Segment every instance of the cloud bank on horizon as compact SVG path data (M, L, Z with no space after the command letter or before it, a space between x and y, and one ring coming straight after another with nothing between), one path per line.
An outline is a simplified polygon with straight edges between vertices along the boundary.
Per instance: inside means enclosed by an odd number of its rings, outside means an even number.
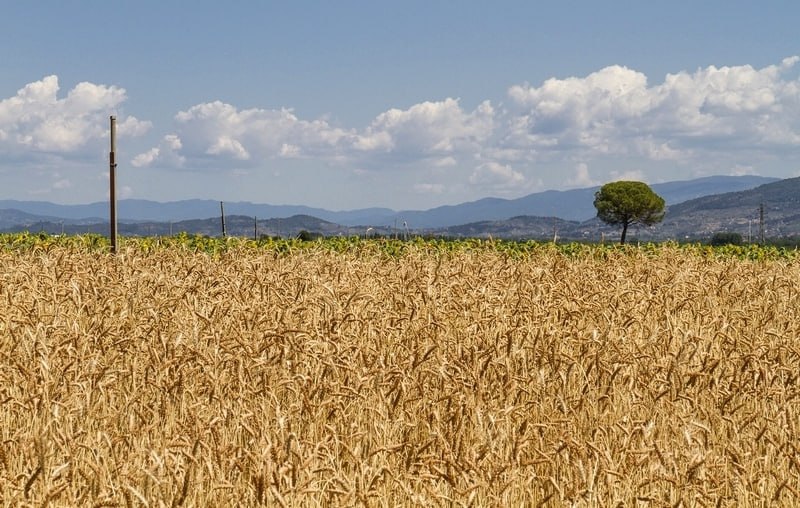
M454 97L437 98L380 112L367 125L343 126L327 117L302 119L292 108L247 108L217 100L198 104L174 113L172 125L160 125L123 113L128 92L121 87L82 82L60 97L58 76L52 75L23 86L15 95L0 99L0 154L44 171L104 157L109 110L118 113L120 139L152 136L151 146L128 157L129 166L163 172L237 172L247 174L300 164L315 165L315 171L342 170L366 182L382 173L414 172L410 192L438 195L457 188L465 195L517 195L547 188L585 187L624 177L659 182L658 168L682 166L694 175L756 172L769 161L784 158L796 164L800 150L800 82L796 68L800 57L792 56L760 69L747 65L702 68L668 74L658 83L639 71L613 64L581 77L551 78L539 84L518 83L471 108ZM68 186L70 181L59 172L52 185ZM636 167L619 165L622 160L633 161Z

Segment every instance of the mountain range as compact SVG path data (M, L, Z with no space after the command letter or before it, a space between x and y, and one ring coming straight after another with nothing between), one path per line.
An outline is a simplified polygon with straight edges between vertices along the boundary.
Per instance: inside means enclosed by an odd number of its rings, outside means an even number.
M763 234L765 238L783 238L800 236L800 177L771 182L748 190L708 195L669 205L663 222L651 227L632 227L631 236L639 240L707 240L716 233L739 233L744 240L755 241ZM519 216L500 221L484 221L445 228L437 231L439 235L454 236L552 239L556 237L572 239L597 240L618 238L620 229L603 224L596 217L585 221L569 221L552 217Z
M238 202L224 203L227 234L243 236L260 235L294 236L302 230L328 235L372 234L395 235L418 233L451 236L486 236L516 238L553 238L594 239L605 236L612 238L617 232L596 220L593 199L598 187L562 191L545 191L514 199L487 198L476 201L424 210L395 211L381 208L335 211L296 205L287 206ZM650 187L665 199L668 207L664 222L652 228L634 228L633 235L640 239L701 238L722 230L752 235L754 226L759 227L758 209L763 202L769 236L800 234L800 179L783 180L754 176L716 176L692 180L654 184ZM163 235L181 231L212 235L220 234L220 202L209 200L191 200L162 203L143 200L121 200L118 205L119 230L122 235ZM0 200L0 231L42 230L54 233L107 232L108 203L102 202L83 205L62 205L45 202Z
M498 220L520 215L555 216L568 220L584 221L596 215L593 205L594 194L600 187L592 187L562 191L550 190L531 194L517 199L486 198L456 205L447 205L425 210L407 210L397 211L386 208L369 208L346 211L335 211L299 205L275 205L246 202L225 202L224 207L227 214L266 218L289 217L295 215L308 215L343 225L352 226L362 225L389 226L405 221L415 228L435 228L461 224L478 220ZM178 221L219 216L220 201L198 199L166 202L132 199L118 201L118 216L121 221ZM691 180L652 184L651 188L665 199L668 204L681 202L705 195L744 190L778 179L748 175L744 176L715 176ZM62 220L99 221L108 220L108 205L106 201L77 205L67 205L38 201L0 200L0 210L11 209L38 216Z

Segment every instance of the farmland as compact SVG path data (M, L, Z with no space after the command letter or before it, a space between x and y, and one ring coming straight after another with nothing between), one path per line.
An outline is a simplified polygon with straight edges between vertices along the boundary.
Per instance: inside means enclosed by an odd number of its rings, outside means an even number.
M0 500L4 505L185 506L267 505L274 506L517 506L556 505L597 506L788 506L800 504L800 267L795 251L749 247L719 249L668 244L626 247L468 241L455 243L336 239L322 242L210 240L197 237L127 239L114 257L99 237L0 236Z

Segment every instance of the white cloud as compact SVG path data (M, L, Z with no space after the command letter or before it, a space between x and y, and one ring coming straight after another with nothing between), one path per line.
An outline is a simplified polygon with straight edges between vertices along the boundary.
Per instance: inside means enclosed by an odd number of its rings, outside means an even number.
M444 192L445 188L443 184L427 183L419 183L414 185L414 189L417 193L426 194L441 194Z
M58 76L52 75L26 85L13 96L0 101L0 152L41 152L65 155L83 150L92 140L107 137L108 127L108 111L112 111L126 100L126 90L115 86L99 85L86 82L79 83L62 98L58 98L59 86ZM150 123L138 120L134 117L127 117L120 123L121 135L141 135L150 128Z
M611 175L610 181L646 181L643 171L639 170L628 170L624 171L610 171L610 177Z
M800 151L800 79L789 77L800 58L792 57L758 70L748 65L705 68L668 74L658 82L634 69L614 64L581 77L551 78L537 86L525 83L509 87L507 104L496 108L489 100L466 109L457 98L420 102L405 109L393 108L379 114L367 125L340 128L327 118L302 119L291 109L243 109L218 101L198 104L176 114L172 133L153 148L134 157L134 166L239 169L274 168L273 159L305 159L343 168L359 177L381 169L415 171L415 181L438 180L445 171L455 184L471 183L471 193L529 191L545 178L551 187L592 186L610 178L643 179L662 169L679 167L706 174L729 172L731 167L758 167L760 160ZM111 90L75 90L74 105L116 100ZM41 102L54 96L45 82L19 93ZM69 126L53 127L51 138L67 146L78 142L68 138L74 130ZM20 136L0 120L0 146ZM413 189L421 193L443 192L439 184L419 183ZM140 133L150 128L149 123L126 119L130 131ZM611 171L620 165L641 167L636 171Z
M658 141L651 135L630 139L631 146L633 152L642 155L646 158L654 161L665 160L671 160L675 161L684 160L690 157L693 151L688 149L682 150L674 149L669 141L664 140Z
M127 116L123 122L118 122L116 127L118 136L123 137L138 137L147 133L152 127L152 122L148 121L142 121L132 116Z
M186 161L185 157L179 153L183 146L180 138L172 133L164 137L158 146L151 149L134 157L130 164L135 167L147 167L158 164L169 167L183 167Z
M503 165L496 162L487 162L477 167L469 177L469 182L474 185L490 187L496 189L506 189L515 187L521 185L525 180L524 176L520 173L514 170L508 165Z
M373 151L390 152L394 147L394 143L391 134L384 131L372 132L368 130L364 135L358 136L353 145L355 149L363 151Z
M216 101L194 106L186 111L179 112L175 117L178 129L177 134L183 142L182 154L189 160L199 161L210 158L218 162L227 160L235 163L252 160L256 163L272 157L328 157L335 153L338 146L346 140L353 137L351 132L331 126L327 121L320 119L309 121L300 119L289 109L274 110L254 109L239 110L232 105Z
M451 156L449 156L442 158L438 159L434 162L434 166L440 168L450 167L454 166L458 163L455 158Z
M196 105L175 115L176 135L182 142L181 146L172 150L184 159L173 159L173 163L212 166L233 169L243 165L256 166L271 158L307 158L367 169L399 163L419 163L423 161L430 167L447 167L456 165L458 155L475 156L492 135L495 112L488 100L472 111L464 111L456 98L416 104L406 110L392 109L377 116L373 122L361 131L334 127L327 119L301 120L289 109L271 110L257 109L239 110L235 106L218 101ZM164 146L157 146L139 155L133 160L136 166L153 165L156 161L165 164Z
M509 95L514 103L529 110L535 127L538 131L556 133L571 127L587 128L592 127L603 127L605 123L613 120L633 117L647 109L649 105L649 99L647 95L647 79L644 74L619 66L610 66L591 74L585 78L549 79L539 88L523 85L512 86L509 90Z
M587 157L608 155L639 156L652 160L683 160L730 148L753 147L764 149L775 144L795 148L800 142L800 83L783 77L800 60L793 56L776 65L757 70L748 65L718 68L713 66L690 73L685 71L667 75L661 84L650 86L644 74L624 67L610 66L582 78L550 79L537 88L528 84L512 86L508 91L512 110L501 147L506 149L580 153Z
M250 155L240 142L228 136L221 136L207 149L206 153L213 155L230 154L234 159L241 160L248 160Z
M284 143L281 147L279 153L281 157L288 158L296 158L300 156L300 147L288 143Z
M590 175L587 163L579 163L575 168L574 176L566 182L568 187L577 187L582 188L594 186L598 184Z
M472 113L467 113L461 108L457 99L448 98L443 101L416 104L406 110L392 109L380 114L357 140L354 147L361 150L389 151L416 156L448 154L469 149L474 149L489 138L492 133L495 112L489 101L482 102Z
M133 158L131 162L132 166L137 167L147 167L153 164L158 158L160 154L160 149L157 147L151 149L146 152L139 154Z
M71 182L67 179L60 179L53 183L53 189L66 189L72 187Z

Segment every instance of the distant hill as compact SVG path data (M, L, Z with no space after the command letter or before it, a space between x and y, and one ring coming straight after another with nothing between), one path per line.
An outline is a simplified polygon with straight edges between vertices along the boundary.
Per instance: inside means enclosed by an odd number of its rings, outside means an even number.
M551 191L534 194L515 200L490 198L460 205L416 212L398 212L403 221L392 218L384 208L327 213L344 215L345 219L361 221L369 217L384 217L387 225L344 224L303 213L277 218L230 212L243 208L272 206L241 203L225 204L227 234L234 236L296 236L303 230L328 236L341 235L402 235L408 232L460 237L482 237L550 239L554 238L597 240L603 237L611 239L618 235L618 229L603 224L595 218L572 220L550 214L533 214L530 210L559 209L571 204L573 212L588 206L593 211L594 188L570 191ZM675 182L651 186L669 203L665 220L659 225L649 228L633 228L630 235L641 240L696 239L708 238L716 232L738 232L744 237L757 238L759 231L759 207L763 202L765 215L765 236L770 237L800 235L800 178L774 181L746 190L707 195L681 202L675 202L685 197L708 192L714 189L735 187L759 181L734 177L713 177L687 182ZM221 233L219 202L204 200L164 203L126 200L127 206L140 207L141 215L171 213L179 216L185 213L204 213L206 217L177 220L121 220L118 227L121 235L142 236L175 234L179 232L217 236ZM96 212L95 205L68 206L37 202L14 202L43 212L58 213L65 210L70 212L67 217L55 215L38 215L15 209L0 209L0 231L41 231L70 234L91 232L106 234L108 229L107 219L93 217L74 218L82 213ZM288 210L305 207L272 207ZM574 214L585 218L586 211ZM424 224L444 224L444 226L424 226Z
M633 227L629 235L635 240L705 240L719 232L733 232L741 234L744 239L758 240L760 224L760 205L764 205L764 233L766 238L800 236L800 177L768 183L749 190L705 196L668 206L664 222L652 227ZM486 221L432 230L436 235L461 236L549 239L556 234L563 239L580 239L593 240L618 238L620 229L605 225L595 218L584 221L568 221L551 218L527 216L498 221Z
M475 222L503 220L520 216L557 217L565 220L584 221L594 216L593 198L598 187L563 191L548 191L531 194L517 199L487 198L457 205L436 207L428 210L408 210L399 212L384 208L370 208L346 211L334 211L298 205L274 205L245 202L224 202L226 215L241 215L262 220L303 215L316 217L325 221L346 226L402 228L405 222L411 229L442 228ZM43 221L66 222L75 221L83 225L106 222L108 215L108 204L104 202L81 205L62 205L45 202L29 201L0 200L0 210L12 209L30 216L0 217L0 229L31 225ZM120 222L171 222L218 217L220 213L219 201L198 199L161 203L153 201L128 199L118 201L118 215ZM655 184L651 187L671 205L704 195L746 190L778 179L754 176L714 176L692 180Z
M720 231L737 232L745 236L757 234L759 230L760 208L763 203L764 211L765 237L774 237L800 235L800 178L791 178L763 185L750 190L706 196L674 205L669 207L662 228L670 231L677 236L706 236Z
M483 221L448 227L436 232L440 235L457 238L462 237L489 237L511 239L527 239L550 240L562 236L567 232L570 238L574 237L581 223L575 221L569 221L554 217L519 216L500 221Z
M400 212L396 215L417 228L442 228L466 223L493 220L502 220L517 216L556 217L572 221L585 221L597 215L593 203L595 193L599 187L560 191L554 190L531 194L517 199L488 198L452 206L443 206L424 211L408 211ZM654 184L650 187L669 204L674 204L701 196L718 193L736 191L752 188L765 183L774 182L779 179L754 176L713 176L693 180Z
M46 217L24 212L17 209L0 209L0 224L28 224L40 221L50 221L59 222L59 217Z
M118 201L118 216L120 221L159 221L164 222L206 218L220 215L220 201L195 199L161 203L147 200L127 199ZM297 205L280 205L258 204L247 202L224 202L225 214L265 218L288 217L298 215L314 216L343 223L359 222L362 217L381 217L390 215L396 212L388 209L370 208L361 210L333 212L323 209ZM107 220L109 206L107 202L76 205L64 205L38 201L0 200L0 209L14 209L33 215L71 220L93 220L98 221Z
M365 235L365 229L343 226L306 215L298 215L286 218L259 220L254 221L253 217L238 215L225 215L226 235L232 236L249 237L274 236L279 237L296 237L304 230L313 233L327 236L344 235ZM118 234L125 236L164 236L182 233L216 236L221 236L222 225L220 217L169 222L151 221L123 222L118 224ZM83 224L76 221L60 221L38 220L28 225L17 225L0 229L0 232L14 232L18 231L45 232L52 234L78 234L91 233L108 234L108 221ZM371 234L389 234L389 231L376 231Z

